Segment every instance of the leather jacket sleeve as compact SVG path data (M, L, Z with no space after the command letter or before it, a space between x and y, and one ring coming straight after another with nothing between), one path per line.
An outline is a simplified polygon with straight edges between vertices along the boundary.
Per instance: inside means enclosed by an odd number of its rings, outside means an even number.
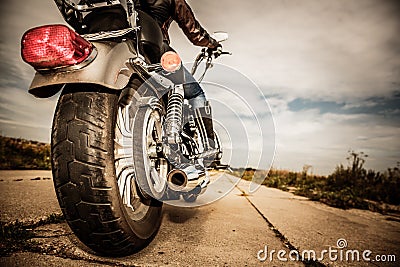
M212 48L218 47L218 42L209 35L208 33L200 24L196 19L193 12L185 0L174 0L175 4L173 18L177 23L187 37L194 45L198 46L202 46Z

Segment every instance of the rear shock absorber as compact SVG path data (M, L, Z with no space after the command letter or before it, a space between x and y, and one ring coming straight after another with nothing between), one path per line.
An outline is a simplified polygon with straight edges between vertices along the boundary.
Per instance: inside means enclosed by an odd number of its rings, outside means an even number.
M166 119L165 126L166 124L166 132L168 139L169 144L180 144L180 135L182 128L182 121L184 97L184 89L182 84L178 84L180 85L176 85L170 94L168 100Z

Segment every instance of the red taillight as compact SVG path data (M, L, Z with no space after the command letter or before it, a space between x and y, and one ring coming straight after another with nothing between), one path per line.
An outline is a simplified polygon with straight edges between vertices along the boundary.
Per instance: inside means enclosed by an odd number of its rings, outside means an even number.
M180 69L181 65L181 60L178 54L172 51L167 51L169 52L164 53L161 58L161 65L163 68L165 70L169 72L174 72Z
M89 57L92 52L93 48L92 44L64 25L48 25L30 29L24 34L22 38L21 52L23 60L37 69L42 69L62 67L75 65L80 63Z

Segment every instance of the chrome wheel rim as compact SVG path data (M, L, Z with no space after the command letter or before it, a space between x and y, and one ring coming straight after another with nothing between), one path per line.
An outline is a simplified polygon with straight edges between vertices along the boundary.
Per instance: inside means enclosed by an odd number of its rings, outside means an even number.
M151 192L145 192L151 194L151 196L159 200L163 195L165 191L167 183L166 179L168 171L168 164L166 160L158 157L158 153L157 151L158 147L162 142L162 117L159 112L158 109L154 109L150 107L146 107L146 113L145 118L146 126L143 130L143 138L142 142L143 146L143 154L146 177Z
M150 207L145 200L144 202L136 183L136 179L133 156L133 125L134 119L131 112L133 108L131 104L124 106L119 106L118 108L115 131L114 150L116 175L118 188L121 198L123 204L130 217L135 220L141 220L146 214Z

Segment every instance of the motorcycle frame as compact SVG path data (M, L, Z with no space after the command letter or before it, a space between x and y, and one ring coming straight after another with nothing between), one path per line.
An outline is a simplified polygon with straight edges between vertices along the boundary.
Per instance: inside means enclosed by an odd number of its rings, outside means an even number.
M73 69L49 70L42 72L37 71L29 88L29 92L37 97L44 98L50 97L58 92L65 84L84 83L94 84L116 90L120 90L126 87L131 77L135 71L130 62L130 58L138 56L131 42L92 42L97 51L97 56L91 63L79 69Z

